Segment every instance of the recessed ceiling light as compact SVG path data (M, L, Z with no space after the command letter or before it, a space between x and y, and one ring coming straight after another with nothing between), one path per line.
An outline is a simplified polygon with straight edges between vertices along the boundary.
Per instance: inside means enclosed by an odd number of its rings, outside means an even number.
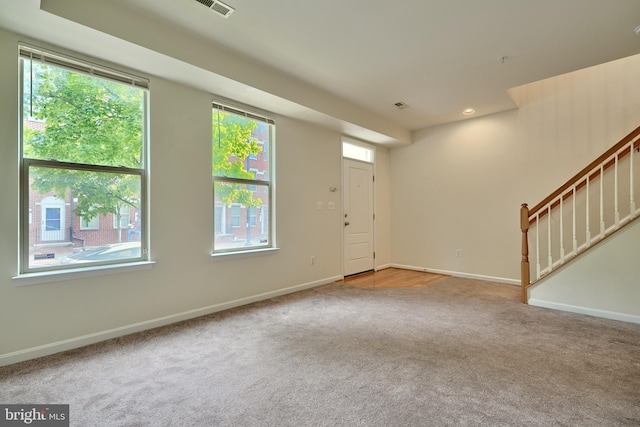
M476 111L476 110L472 108L468 108L462 111L464 112L461 112L465 115L471 115L475 113Z

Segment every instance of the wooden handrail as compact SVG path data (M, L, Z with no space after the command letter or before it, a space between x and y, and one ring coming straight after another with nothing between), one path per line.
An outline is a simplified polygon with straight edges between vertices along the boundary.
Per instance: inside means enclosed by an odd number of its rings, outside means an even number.
M534 215L547 205L581 180L591 171L632 141L640 135L640 125L616 144L570 179L564 184L539 203L529 210L529 217ZM589 179L597 177L600 173L600 169L598 169L589 175ZM604 171L616 163L613 160L603 165ZM625 150L619 154L619 160L631 152L630 150ZM634 150L640 148L640 139L633 144ZM586 184L586 179L584 183L580 184L576 189L580 188ZM571 195L568 194L563 196L563 200ZM544 216L547 213L543 211L540 216ZM552 207L560 203L558 201Z
M561 187L553 193L557 197L561 191L559 190L565 191L569 189L577 182L579 182L575 187L576 191L579 190L585 186L587 181L591 181L596 178L601 174L600 168L594 169L592 168L593 172L589 175L583 175L582 178L575 179L568 181L565 185L570 184L565 188ZM547 214L547 210L542 210L550 201L554 199L550 196L533 207L538 209L534 213L540 212L537 218L542 218ZM572 196L572 191L565 192L561 198L557 198L550 206L551 210L555 208L560 204L560 200L564 201ZM603 165L602 172L606 171L609 167L614 166L616 162L614 157ZM623 158L630 153L630 149L627 148L619 152L618 159L619 160ZM634 150L640 150L640 139L634 143ZM536 220L536 218L530 217L530 224L533 224ZM530 212L534 212L533 208ZM583 171L587 169L586 167Z

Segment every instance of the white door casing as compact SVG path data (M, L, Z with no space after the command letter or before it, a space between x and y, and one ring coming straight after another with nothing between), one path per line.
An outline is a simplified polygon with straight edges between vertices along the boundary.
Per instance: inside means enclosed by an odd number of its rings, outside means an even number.
M343 234L343 274L346 276L374 269L374 235L373 164L344 158L343 163L343 205L344 209Z

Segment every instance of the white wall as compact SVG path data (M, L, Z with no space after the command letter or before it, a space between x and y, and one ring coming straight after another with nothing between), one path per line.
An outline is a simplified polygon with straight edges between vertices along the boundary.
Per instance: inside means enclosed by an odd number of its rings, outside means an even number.
M0 178L1 182L0 233L0 348L0 365L192 316L295 289L318 285L341 277L341 192L330 193L328 188L341 186L341 135L334 131L285 117L276 117L276 158L277 242L280 250L269 255L211 260L210 255L213 235L211 173L211 94L150 75L151 190L150 195L151 258L157 262L153 269L29 286L20 286L11 278L17 274L18 210L18 74L17 41L24 38L0 30ZM316 201L336 202L337 210L316 210ZM315 256L315 266L310 263L310 256Z
M468 273L503 278L515 278L519 269L519 255L518 210L521 196L512 177L520 173L524 164L522 156L524 145L517 135L517 112L512 111L483 118L428 129L416 133L414 145L391 150L391 215L392 221L391 242L392 262L396 264L448 272ZM457 256L457 249L461 249L461 257Z
M467 120L414 132L414 145L396 148L391 151L391 248L393 264L479 277L484 276L519 284L520 254L519 209L521 202L533 206L640 124L640 55L516 88L509 91L521 108L509 112ZM457 249L461 249L462 257L456 257Z
M533 286L529 290L529 304L636 323L640 323L640 296L638 256L640 252L640 222L636 221L620 232L598 245L588 252Z
M390 169L390 149L378 146L375 151L375 209L374 207L376 217L375 226L375 247L376 251L375 268L378 269L389 267L391 262L391 197L390 188L391 184Z

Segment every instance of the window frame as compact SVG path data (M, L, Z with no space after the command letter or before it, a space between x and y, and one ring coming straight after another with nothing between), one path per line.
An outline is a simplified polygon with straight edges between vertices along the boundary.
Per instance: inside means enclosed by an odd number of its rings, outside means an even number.
M228 103L222 103L215 100L212 104L212 114L216 110L233 114L263 123L268 126L267 132L268 140L258 144L263 148L261 154L248 156L253 160L259 160L259 156L266 161L268 166L266 171L261 171L251 168L255 179L238 178L222 176L216 176L212 166L212 192L213 198L212 202L214 206L213 215L214 233L212 245L212 256L252 253L258 253L276 249L275 212L275 141L276 125L275 120L260 112L256 112L250 108L244 107L237 107ZM268 228L266 233L268 237L268 242L263 244L230 248L216 248L215 215L215 205L216 201L215 192L216 182L245 185L249 188L265 188L268 208ZM242 228L239 226L233 226L233 214L229 208L229 224L234 228ZM249 207L239 203L241 210L240 215L241 219L243 209L248 213ZM261 211L265 211L264 202L259 206ZM250 226L248 222L245 226L255 229L258 225ZM257 179L259 171L263 179ZM222 205L226 207L234 207L235 203L231 205Z
M140 184L139 206L136 210L143 219L148 219L149 129L149 80L141 77L57 52L20 42L18 46L19 72L19 134L18 138L19 150L19 192L20 198L18 275L15 279L34 277L40 282L40 278L52 275L59 277L61 273L69 273L96 270L104 271L106 267L123 267L149 262L148 239L148 221L144 220L140 229L141 235L141 248L139 257L121 259L113 261L102 261L78 264L42 266L30 266L29 251L31 242L29 234L32 221L32 211L30 207L30 168L63 169L61 170L129 175L138 177ZM29 119L23 108L25 90L24 83L26 61L37 62L69 72L88 75L94 78L115 82L142 90L142 140L140 164L137 168L68 162L49 159L36 159L25 157L24 136L24 120ZM80 231L92 230L79 226Z

